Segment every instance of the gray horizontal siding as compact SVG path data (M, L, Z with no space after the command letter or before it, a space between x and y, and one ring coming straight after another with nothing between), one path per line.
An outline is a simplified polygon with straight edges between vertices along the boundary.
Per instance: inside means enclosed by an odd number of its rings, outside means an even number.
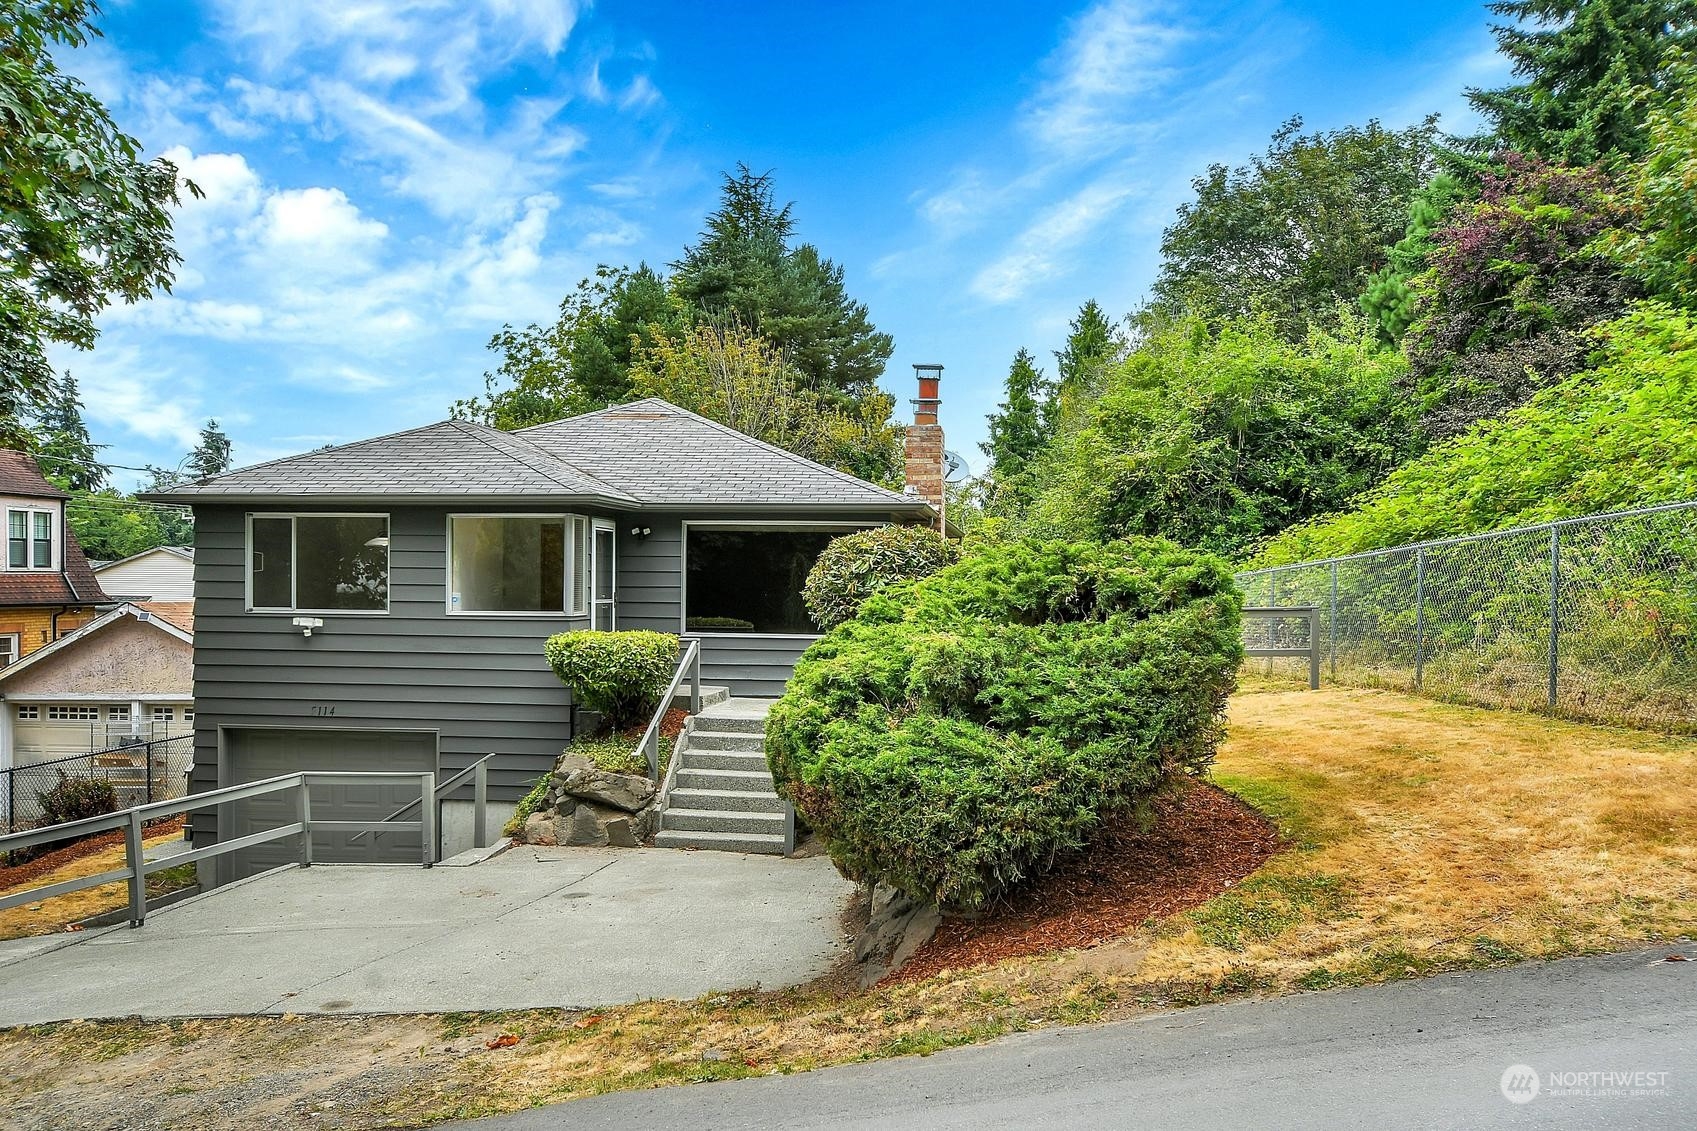
M703 636L702 666L704 683L729 686L733 695L766 698L780 697L798 659L814 638L781 638L768 636L728 634Z

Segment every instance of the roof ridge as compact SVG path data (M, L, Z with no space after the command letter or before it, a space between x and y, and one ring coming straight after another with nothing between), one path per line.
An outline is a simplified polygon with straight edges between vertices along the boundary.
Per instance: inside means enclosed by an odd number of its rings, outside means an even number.
M633 401L610 405L586 412L513 430L510 434L515 435L526 432L554 427L560 424L601 416L616 410L627 410L644 404L655 403L662 405L681 415L694 415L687 410L657 396L650 396Z
M529 441L508 432L475 422L454 419L447 421L492 449L499 451L568 490L579 491L582 485L567 482L545 466L539 466L519 452L505 450L491 440L487 432L494 432L504 439L511 439L544 460L568 468L586 483L604 491L613 497L628 501L637 501L629 493L603 481L566 460L546 451ZM481 431L466 431L467 426Z
M231 468L214 476L179 484L162 492L145 492L167 494L181 487L196 487L212 484L223 478L325 454L332 451L340 451L429 430L447 424L457 424L462 422L454 418L438 421L381 435L279 457L253 464Z

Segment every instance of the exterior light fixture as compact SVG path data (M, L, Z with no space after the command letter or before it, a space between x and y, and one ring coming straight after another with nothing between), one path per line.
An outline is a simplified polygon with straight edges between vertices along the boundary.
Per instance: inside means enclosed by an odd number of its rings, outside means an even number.
M293 622L294 627L301 629L304 638L310 638L315 630L323 627L324 623L320 617L294 617Z

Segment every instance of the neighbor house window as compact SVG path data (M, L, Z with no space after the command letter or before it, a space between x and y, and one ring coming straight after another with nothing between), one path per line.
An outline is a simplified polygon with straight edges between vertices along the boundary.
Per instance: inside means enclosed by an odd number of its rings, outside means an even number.
M249 608L262 611L367 612L387 611L389 582L389 520L387 515L252 515L251 520L249 562Z
M0 669L14 662L19 658L21 643L21 634L0 634Z
M51 569L53 565L53 545L54 515L49 511L11 510L7 512L7 566L12 569Z
M459 515L450 517L449 537L450 547L449 608L453 612L581 615L584 610L587 518L571 515Z
M99 716L99 708L92 706L72 706L54 705L47 708L49 721L96 721Z
M694 632L746 632L814 635L820 630L807 613L802 600L802 585L827 543L854 528L765 529L756 527L728 528L690 524L686 539L686 630Z
M107 709L108 721L130 721L131 717L131 708L127 705L120 706L112 706Z
M167 706L163 707L155 706L150 708L150 717L156 720L165 721L169 722L174 720L175 708Z
M39 706L31 705L22 705L17 708L17 719L26 721L37 720L40 718L40 710Z

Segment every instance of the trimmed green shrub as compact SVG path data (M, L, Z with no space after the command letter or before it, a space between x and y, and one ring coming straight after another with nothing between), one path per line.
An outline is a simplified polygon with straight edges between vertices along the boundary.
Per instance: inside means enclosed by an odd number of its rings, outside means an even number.
M513 814L502 828L502 835L511 838L517 838L523 835L524 826L528 819L543 802L550 783L551 774L543 774L534 784L517 805Z
M117 796L113 787L107 779L78 775L66 775L61 771L58 783L49 789L38 794L44 824L56 824L79 820L115 812L119 808Z
M846 535L831 542L817 560L804 583L803 598L809 614L822 630L829 630L853 617L867 597L898 581L922 579L954 561L958 555L957 549L934 530L919 526L887 526Z
M854 880L883 880L918 898L961 909L981 908L1085 845L1109 815L1142 803L1177 774L1201 772L1211 761L1242 654L1239 593L1224 562L1159 539L1135 538L1104 544L1027 540L977 546L965 559L925 579L896 585L870 597L857 614L810 647L768 718L766 750L778 789L821 835L840 870Z
M554 635L545 642L544 651L550 665L583 709L600 714L606 727L617 730L642 722L653 711L675 672L681 648L678 636L650 631L579 631Z

